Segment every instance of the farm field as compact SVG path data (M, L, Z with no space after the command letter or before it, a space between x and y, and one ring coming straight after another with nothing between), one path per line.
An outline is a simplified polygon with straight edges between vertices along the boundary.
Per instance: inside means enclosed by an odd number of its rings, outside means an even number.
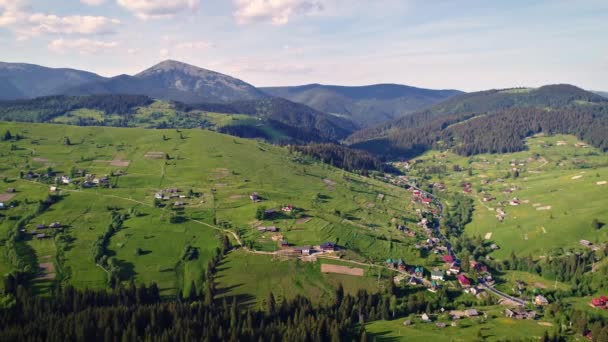
M434 182L444 182L446 187L445 193L463 193L463 183L470 183L471 192L467 195L473 199L475 208L472 220L466 227L466 233L470 236L480 236L490 243L496 243L500 248L491 255L498 258L507 258L513 251L516 255L540 257L560 248L581 248L579 241L585 239L597 245L608 241L608 228L597 229L591 225L594 218L603 223L608 222L608 213L605 209L608 205L608 156L570 136L558 135L554 136L537 136L527 139L528 150L515 153L490 155L486 154L468 157L434 151L420 157L421 163L415 165L415 169L421 171L433 165L443 167L439 173L428 174ZM497 218L498 207L506 213L501 223ZM452 171L456 164L461 168L460 172ZM435 194L441 197L443 193L436 190ZM490 201L483 201L486 196Z
M238 235L241 242L258 250L278 250L277 241L271 239L271 233L260 233L256 227L274 225L291 245L318 244L329 240L346 249L348 256L361 260L380 261L388 257L403 258L412 262L424 262L413 248L414 241L394 228L396 224L416 219L404 189L342 171L303 157L289 154L286 149L251 140L246 140L203 130L156 130L15 123L0 123L0 131L22 136L20 140L0 142L0 175L5 189L14 188L17 192L5 195L8 208L0 212L0 235L6 240L19 224L26 238L17 242L18 258L5 255L5 245L1 246L0 271L6 274L17 267L28 270L39 277L39 292L43 294L56 282L73 285L79 288L102 288L108 286L108 270L95 264L92 249L98 238L106 232L115 212L127 216L121 228L110 237L107 243L107 254L120 269L120 280L141 283L157 282L164 296L174 296L179 290L187 291L192 281L199 284L209 259L219 245L220 237L228 232L233 245L238 242L231 234ZM111 188L62 184L55 185L57 177L67 176L80 183L84 178L80 172L99 178L107 176ZM154 193L167 188L178 188L183 198L155 202ZM346 275L320 275L318 263L315 269L326 285L326 293ZM255 217L259 207L278 210L279 214L259 220ZM197 259L188 261L181 258L187 245L197 249ZM57 196L53 204L40 212L39 203L50 195ZM37 229L38 225L47 225L60 221L63 231ZM279 208L288 204L298 209L293 213L282 213ZM263 200L255 203L248 198L256 191ZM32 232L48 234L50 238L38 240ZM52 263L54 270L40 266ZM58 186L57 192L49 192L52 186Z
M327 274L321 273L321 264L345 264L338 261L319 260L318 262L304 262L289 260L283 260L276 256L250 254L243 251L236 251L229 254L219 267L216 279L219 298L226 296L236 296L240 303L261 308L271 291L277 300L291 299L297 295L305 295L316 303L323 303L333 299L334 289L341 283L346 293L355 294L360 289L366 289L369 293L379 291L377 273L365 267L364 276L356 276L340 274ZM382 283L386 281L388 275L384 274L381 279Z
M436 321L429 323L422 322L419 317L412 319L413 324L409 326L402 325L406 318L387 321L376 321L365 325L368 337L380 341L468 341L481 338L486 341L501 341L508 335L509 339L538 340L542 337L545 331L552 331L551 323L547 326L538 321L522 320L515 320L499 316L500 310L492 309L498 317L484 321L480 318L459 320L456 327L449 326L451 322L445 319L440 320L448 325L444 328L440 328L435 325Z

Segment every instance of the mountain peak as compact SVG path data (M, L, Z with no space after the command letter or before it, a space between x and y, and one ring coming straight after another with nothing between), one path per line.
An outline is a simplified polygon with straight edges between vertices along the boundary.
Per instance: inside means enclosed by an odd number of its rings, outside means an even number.
M189 64L179 61L167 59L141 72L134 76L138 77L165 72L174 71L178 71L188 75L195 76L202 76L208 74L219 74L212 71Z

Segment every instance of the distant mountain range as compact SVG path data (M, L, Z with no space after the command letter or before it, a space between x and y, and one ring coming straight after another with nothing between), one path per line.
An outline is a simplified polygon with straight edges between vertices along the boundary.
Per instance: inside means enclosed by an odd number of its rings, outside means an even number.
M595 93L603 97L608 98L608 92L604 91L592 91Z
M259 88L233 77L173 60L166 60L133 76L123 75L107 78L89 72L70 69L57 69L28 64L0 63L0 99L23 99L54 95L70 95L75 96L109 94L126 94L143 95L158 99L176 101L189 104L204 103L224 103L279 97L306 105L318 111L327 113L350 120L361 128L416 111L462 92L455 90L432 90L393 84L383 84L354 87L320 85L316 84L296 87L281 87Z
M225 102L256 99L267 97L267 95L250 84L229 76L183 63L171 60L166 60L133 76L123 75L79 85L69 88L59 89L59 93L70 95L119 94L137 94L144 95L159 99L178 101L187 103L210 102Z
M464 93L457 90L435 90L419 88L395 84L382 84L363 86L354 86L350 87L330 85L311 84L302 86L284 87L269 87L260 89L273 96L285 98L289 100L307 105L317 110L348 118L363 127L392 119L396 117L411 113L455 95Z
M90 72L64 68L49 68L36 65L20 63L6 63L0 62L0 99L4 100L11 99L15 99L32 98L57 94L60 89L75 87L85 84L105 80L100 76Z
M463 154L510 152L525 148L522 139L533 134L542 132L549 133L575 134L595 146L604 150L608 149L608 137L605 133L608 129L608 99L571 85L562 84L545 86L538 88L518 88L477 92L459 95L431 106L425 110L389 121L370 128L359 130L346 139L351 146L389 157L412 157L432 148L451 148Z

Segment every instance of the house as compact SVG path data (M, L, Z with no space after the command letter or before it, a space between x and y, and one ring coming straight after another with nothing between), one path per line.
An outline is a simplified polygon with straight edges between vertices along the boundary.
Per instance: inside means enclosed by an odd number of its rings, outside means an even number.
M470 317L474 317L479 316L479 312L475 309L469 309L464 311L465 316Z
M422 198L422 203L428 205L432 203L432 199L430 198Z
M54 192L58 191L58 187L54 186L51 186L49 190L51 191L49 192Z
M421 317L422 321L427 322L431 322L431 320L429 316L425 313L423 313Z
M443 281L444 279L444 275L443 271L439 270L435 270L431 271L431 279L434 280L439 280Z
M61 226L60 222L54 222L50 224L49 227L50 228L61 228Z
M38 224L37 226L36 224L36 229L45 229L47 228L46 225L42 224Z
M454 262L454 259L452 255L444 255L442 258L442 259L446 264L450 264Z
M288 205L283 207L280 209L284 212L291 212L295 209L294 208L292 205Z
M398 259L396 262L398 269L402 271L405 270L406 267L405 263L402 259Z
M424 274L424 268L420 266L416 266L414 270L414 274L418 277L422 277Z
M458 275L459 274L461 270L460 266L456 263L452 263L452 264L448 270L448 274Z
M6 192L9 193L15 193L16 191L16 189L14 188L8 188Z
M592 306L597 307L595 308L602 307L606 308L606 307L608 304L608 297L604 296L600 296L602 297L594 298L593 298L591 302Z
M311 254L312 247L310 246L303 246L299 247L294 247L293 250L297 253L307 256Z
M256 229L261 232L277 232L278 230L279 229L275 226L267 226L269 227L263 226L261 226Z
M519 199L515 198L514 198L510 200L509 203L512 206L516 206L520 205L521 201Z
M303 246L301 249L301 251L302 255L306 255L304 256L310 255L312 251L312 247L310 246Z
M497 250L501 248L497 245L497 244L493 244L490 246L491 250Z
M41 239L49 238L50 236L43 233L39 233L41 234L36 234L35 237L40 240Z
M337 249L335 243L329 242L325 242L320 245L321 250L325 252L332 252L336 250Z
M289 246L289 242L288 244L287 240L281 240L279 243L280 247L284 248Z
M69 177L65 176L61 176L61 179L60 180L62 184L69 184L71 183L71 179Z
M462 287L470 287L471 285L471 280L468 278L463 274L459 274L457 277L458 282L459 282Z
M386 261L387 266L392 267L390 268L394 268L395 264L394 266L394 262L392 258L388 258Z
M583 246L587 247L591 247L593 244L593 243L587 240L580 240L579 244L580 243Z
M185 205L185 203L180 201L178 201L174 203L174 206L177 207L181 207Z
M403 323L404 326L411 326L412 324L411 320L405 320Z
M158 192L156 193L155 193L154 197L155 199L159 199L161 200L163 199L163 195L162 192Z
M248 197L254 202L258 202L260 199L260 198L257 192L255 192L253 193Z
M541 306L548 305L549 303L548 299L545 297L541 295L536 295L534 299L534 303L539 306Z

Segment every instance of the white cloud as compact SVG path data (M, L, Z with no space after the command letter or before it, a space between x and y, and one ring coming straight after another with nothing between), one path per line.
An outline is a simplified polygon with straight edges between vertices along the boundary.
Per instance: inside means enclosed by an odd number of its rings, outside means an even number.
M4 27L14 32L18 37L18 39L25 39L43 34L75 34L88 35L113 33L120 24L119 20L101 16L83 16L79 15L61 16L50 14L29 12L24 5L24 1L20 1L0 0L0 27Z
M193 41L191 42L184 42L176 44L175 48L178 49L188 49L192 50L194 49L198 50L202 50L210 48L214 46L214 44L209 42L203 41Z
M321 0L234 0L236 7L234 15L238 23L243 24L254 22L262 22L269 21L275 25L283 25L287 23L293 15L304 15L316 13L322 11L324 7Z
M93 40L81 38L72 40L66 39L58 39L51 41L48 45L49 50L59 53L67 53L73 51L75 51L81 54L93 54L102 53L112 49L118 46L118 43L113 41L109 42L103 41Z
M142 19L146 19L169 18L181 12L192 11L197 10L201 0L117 0L118 4Z
M120 24L120 20L99 16L68 16L62 17L55 15L51 15L36 13L28 16L25 23L26 29L34 35L43 33L66 34L102 34L115 32L116 27Z
M104 3L106 1L104 0L80 0L81 3L91 6L98 6Z
M169 50L164 48L159 51L160 56L164 58L168 56L169 54Z
M134 55L138 54L141 50L142 49L136 48L131 48L127 50L127 53L130 55Z

